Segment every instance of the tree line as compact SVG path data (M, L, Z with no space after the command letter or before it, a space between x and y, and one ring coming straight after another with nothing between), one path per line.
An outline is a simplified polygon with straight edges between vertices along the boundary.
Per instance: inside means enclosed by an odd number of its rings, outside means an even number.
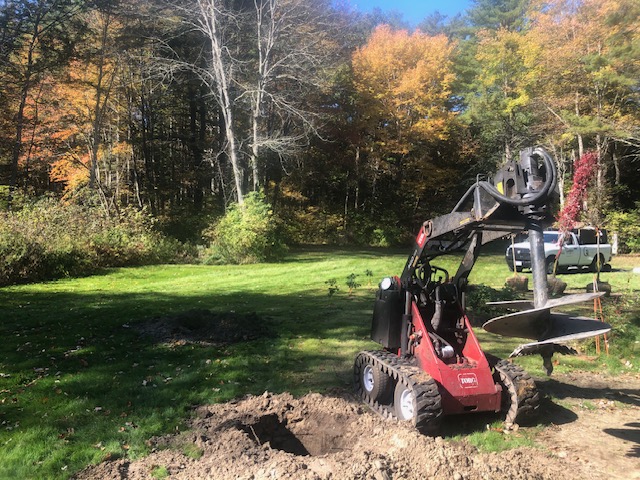
M640 117L638 109L640 90L640 5L634 0L475 0L467 12L449 19L435 12L411 30L397 14L358 13L346 3L318 0L0 0L0 190L4 209L14 209L30 199L52 194L66 202L96 205L112 217L128 207L146 208L155 216L185 228L188 219L221 214L233 202L241 203L248 192L261 191L280 214L299 226L299 241L332 240L332 234L348 240L355 233L382 242L436 214L446 212L479 174L489 173L523 147L538 144L548 148L559 164L561 193L569 189L574 161L586 151L595 151L598 164L588 200L587 221L601 226L610 215L638 212L639 191Z

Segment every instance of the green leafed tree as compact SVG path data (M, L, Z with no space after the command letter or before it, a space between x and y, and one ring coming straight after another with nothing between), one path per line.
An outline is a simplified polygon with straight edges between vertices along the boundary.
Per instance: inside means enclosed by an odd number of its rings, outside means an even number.
M472 6L468 12L469 21L475 28L482 29L498 30L503 29L511 31L520 31L524 30L527 24L527 15L528 5L530 0L473 0Z
M539 74L538 104L545 109L545 121L540 123L557 149L576 150L579 157L587 148L597 151L596 182L589 199L592 223L601 224L611 193L611 179L618 189L621 182L621 159L640 146L638 135L640 120L638 113L640 77L638 18L639 8L638 3L630 0L587 0L577 1L556 0L536 4L531 35L540 46L542 68Z
M481 135L494 152L501 152L503 158L511 158L521 147L531 143L533 139L531 129L534 119L532 106L538 74L540 50L536 44L530 42L527 36L519 32L502 28L498 30L482 30L477 34L478 42L474 58L482 68L477 73L466 98L468 106L466 116L479 130Z

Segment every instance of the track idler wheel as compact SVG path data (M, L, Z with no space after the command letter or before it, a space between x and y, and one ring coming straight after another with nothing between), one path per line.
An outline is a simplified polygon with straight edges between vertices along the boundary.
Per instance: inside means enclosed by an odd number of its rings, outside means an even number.
M505 423L507 426L532 420L536 413L540 403L540 395L534 381L526 371L517 365L505 360L501 360L494 365L494 380L500 384L502 388L501 412L505 417Z
M393 393L393 382L391 378L380 370L378 366L370 364L365 364L359 372L358 379L361 388L365 395L369 397L371 401L383 404L389 404Z
M356 392L369 407L384 418L409 422L421 432L428 435L434 435L438 433L443 413L438 385L435 380L418 367L392 353L383 350L359 352L354 362L354 379Z
M404 383L401 379L397 384L394 393L394 405L395 413L399 420L404 421L408 421L422 433L429 435L436 435L439 431L442 418L442 414L441 397L436 382L432 379L426 382L410 385Z

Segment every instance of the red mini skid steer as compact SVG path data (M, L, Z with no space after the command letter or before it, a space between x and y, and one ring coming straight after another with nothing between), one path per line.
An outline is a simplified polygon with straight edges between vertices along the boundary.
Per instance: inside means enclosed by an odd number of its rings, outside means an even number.
M611 327L596 320L555 313L551 309L596 298L600 293L571 295L557 299L548 299L542 229L549 219L548 206L556 188L556 167L550 156L541 147L521 151L519 160L510 161L489 181L477 181L466 193L450 213L424 222L416 238L414 248L400 277L384 277L377 292L373 315L371 338L382 345L383 350L360 352L355 359L354 378L357 392L368 405L386 418L409 421L424 433L436 434L443 416L473 412L503 412L506 424L513 424L534 413L539 406L540 396L533 380L519 365L484 354L465 313L465 295L469 275L484 244L513 233L528 231L531 245L534 301L502 302L503 307L517 311L485 322L484 328L492 333L535 340L515 349L511 356L541 353L548 374L552 370L551 357L554 353L575 353L565 342L605 333ZM466 250L457 272L451 277L447 271L432 264L432 260L438 256Z

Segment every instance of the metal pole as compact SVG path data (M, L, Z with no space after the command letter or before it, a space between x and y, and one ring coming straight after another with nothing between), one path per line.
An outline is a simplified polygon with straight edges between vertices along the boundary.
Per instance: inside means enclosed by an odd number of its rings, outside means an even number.
M405 295L405 304L404 313L401 320L401 356L404 357L408 355L408 347L409 327L412 320L412 313L411 309L412 303L412 297L410 292L406 290Z
M548 299L548 289L545 252L544 253L543 230L542 225L536 221L532 221L529 226L529 236L531 259L531 268L533 276L534 308L544 307L547 303Z

